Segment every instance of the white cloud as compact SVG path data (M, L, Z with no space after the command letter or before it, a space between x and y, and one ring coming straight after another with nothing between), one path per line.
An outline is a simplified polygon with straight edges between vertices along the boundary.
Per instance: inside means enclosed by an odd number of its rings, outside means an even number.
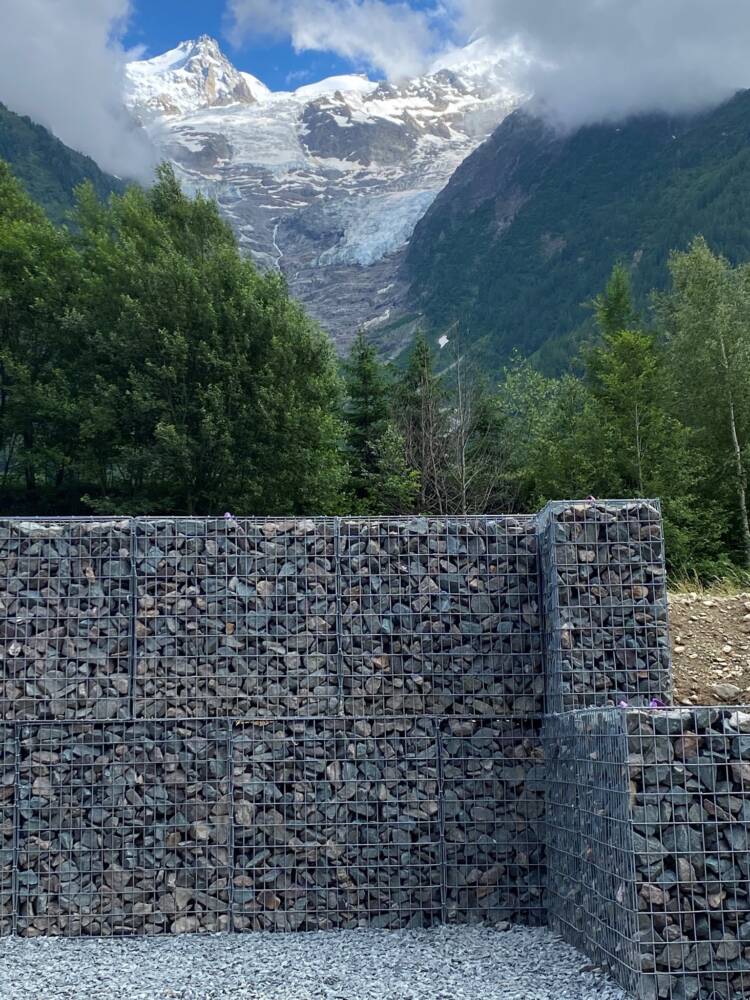
M239 38L278 37L289 38L297 51L330 51L358 66L364 66L384 73L389 79L419 74L443 44L436 23L439 11L416 10L405 2L389 3L384 0L229 0L228 6L235 36Z
M533 58L522 86L534 91L556 118L568 126L599 120L623 118L635 112L688 112L711 106L750 84L750 3L746 0L449 0L461 29L467 34L490 35L500 46L517 39Z
M1 0L2 22L0 33L0 100L12 110L28 116L51 129L64 143L94 158L102 168L121 176L148 179L153 166L152 152L144 134L134 126L123 106L125 52L120 44L121 30L130 11L130 0Z

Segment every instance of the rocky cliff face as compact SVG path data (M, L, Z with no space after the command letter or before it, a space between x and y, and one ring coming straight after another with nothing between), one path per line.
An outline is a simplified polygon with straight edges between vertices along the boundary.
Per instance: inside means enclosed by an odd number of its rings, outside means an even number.
M506 81L502 64L479 43L436 66L426 76L399 84L377 83L360 76L337 77L287 93L272 93L254 78L235 69L212 39L204 38L152 60L130 64L127 101L163 155L174 162L186 187L216 197L244 246L262 266L282 269L296 295L344 349L360 325L377 331L400 308L406 287L398 276L404 248L415 227L458 166L518 104L520 97Z

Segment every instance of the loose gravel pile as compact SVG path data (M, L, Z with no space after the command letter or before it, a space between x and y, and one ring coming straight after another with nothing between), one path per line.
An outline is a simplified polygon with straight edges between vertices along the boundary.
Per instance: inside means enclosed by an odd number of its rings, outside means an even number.
M504 933L483 926L439 927L431 930L384 932L372 930L301 934L269 934L163 937L128 939L5 939L0 942L0 996L5 1000L105 1000L347 1000L610 1000L625 1000L625 994L592 969L587 959L545 930L516 927Z

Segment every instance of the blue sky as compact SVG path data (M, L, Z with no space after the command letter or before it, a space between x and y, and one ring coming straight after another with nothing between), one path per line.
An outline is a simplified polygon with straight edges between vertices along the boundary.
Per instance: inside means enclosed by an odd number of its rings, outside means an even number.
M332 52L296 52L289 41L276 42L261 38L248 38L237 47L233 43L223 0L133 0L134 12L124 42L127 47L144 46L147 56L153 56L176 46L179 42L205 34L217 37L227 55L237 67L255 75L274 90L288 89L335 74L367 70L366 66L346 61ZM433 0L410 0L409 6L415 10L429 9Z

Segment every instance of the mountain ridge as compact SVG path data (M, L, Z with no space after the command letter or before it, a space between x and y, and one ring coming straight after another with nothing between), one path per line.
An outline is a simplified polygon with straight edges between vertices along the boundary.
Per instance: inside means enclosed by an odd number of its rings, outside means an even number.
M466 159L414 230L399 277L409 288L403 299L405 315L421 314L436 344L452 323L460 322L462 343L485 365L501 366L515 350L535 357L541 367L554 372L566 366L590 328L590 312L585 305L602 289L614 263L623 262L630 268L638 302L647 311L649 291L665 286L669 251L684 248L697 233L732 260L750 259L750 92L744 90L714 110L691 116L645 115L617 124L590 125L568 134L558 133L525 110L513 112L482 147Z
M59 224L66 221L75 203L74 189L86 181L90 182L99 196L105 198L124 189L124 182L107 174L90 158L66 146L46 128L26 116L18 115L0 102L0 159L6 161L29 195L45 210L52 221Z

